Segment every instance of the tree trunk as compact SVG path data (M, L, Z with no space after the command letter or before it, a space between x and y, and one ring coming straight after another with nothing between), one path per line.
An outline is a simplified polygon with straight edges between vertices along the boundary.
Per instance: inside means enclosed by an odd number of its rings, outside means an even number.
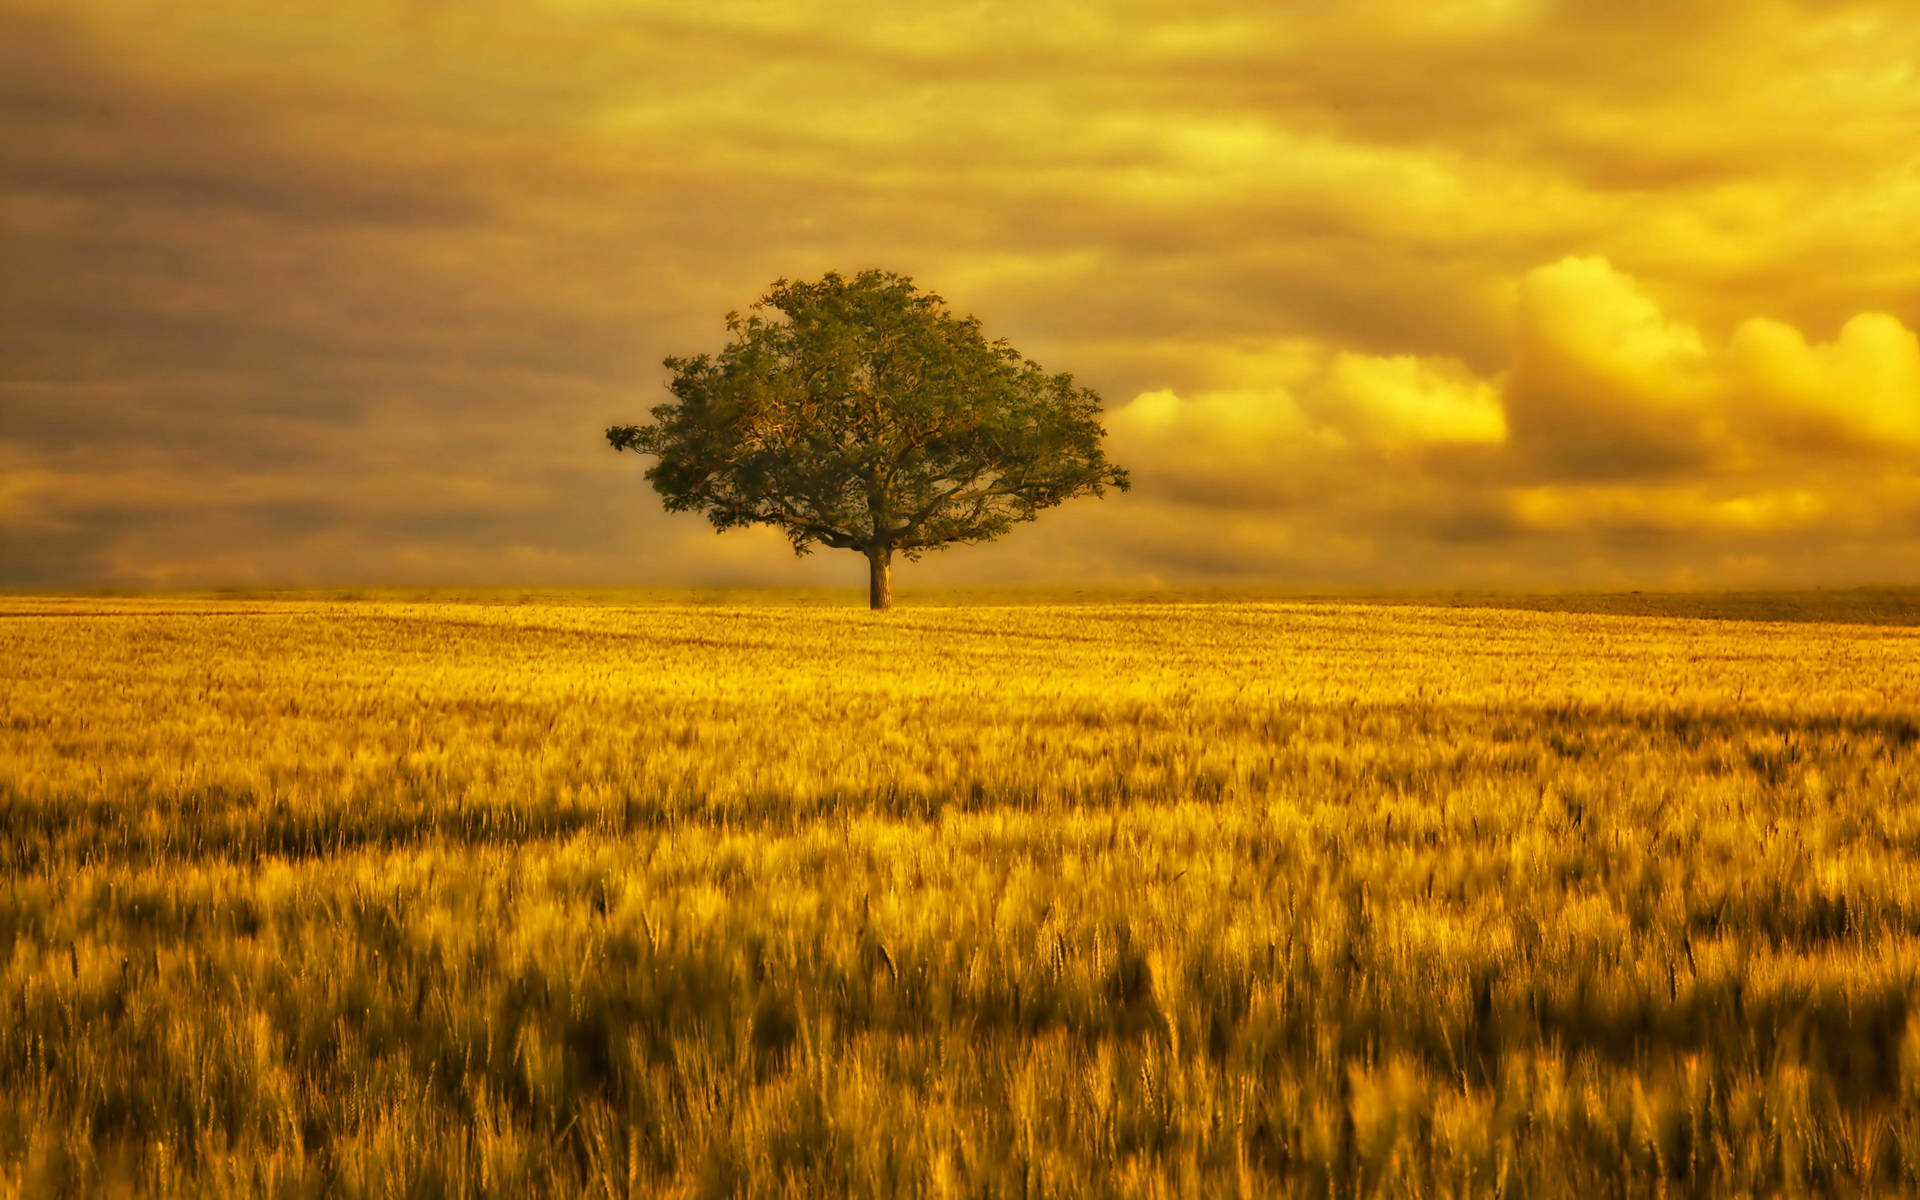
M878 547L867 550L870 569L870 608L875 611L890 610L893 604L890 573L891 549Z

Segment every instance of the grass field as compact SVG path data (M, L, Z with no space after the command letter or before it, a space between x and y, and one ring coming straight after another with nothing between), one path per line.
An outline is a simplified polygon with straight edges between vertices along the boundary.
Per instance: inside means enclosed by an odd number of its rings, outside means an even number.
M1555 1196L1920 1194L1920 632L1898 623L1910 599L1783 602L1779 621L1679 619L1638 597L1611 613L1460 606L1253 603L909 608L884 617L842 607L17 598L0 604L0 1192L351 1195Z

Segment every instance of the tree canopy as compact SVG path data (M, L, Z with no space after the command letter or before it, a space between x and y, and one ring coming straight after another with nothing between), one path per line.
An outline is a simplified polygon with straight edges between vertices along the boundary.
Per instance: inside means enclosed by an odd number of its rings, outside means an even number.
M816 282L779 281L747 314L728 313L729 343L716 354L666 358L673 400L651 409L653 424L613 426L605 433L613 448L658 456L646 475L670 511L702 511L718 530L761 523L781 528L798 554L818 546L859 551L869 559L871 605L883 609L891 604L890 565L895 552L910 559L945 546L991 540L1069 498L1129 487L1127 473L1104 457L1100 397L1065 373L1050 373L1000 339L988 340L976 318L953 314L943 299L897 274L869 269L849 279L831 272Z

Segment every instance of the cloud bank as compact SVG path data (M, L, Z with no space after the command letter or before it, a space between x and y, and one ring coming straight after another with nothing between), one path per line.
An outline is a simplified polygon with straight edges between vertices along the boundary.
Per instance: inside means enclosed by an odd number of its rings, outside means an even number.
M909 272L1051 367L1071 370L1107 396L1114 457L1136 470L1134 493L1056 512L1001 544L930 557L901 582L1264 582L1309 587L1580 587L1920 582L1920 70L1920 18L1905 4L1703 0L1655 6L1557 0L1363 0L1341 5L1153 4L910 6L638 2L207 4L159 9L144 0L0 1L0 584L35 587L264 583L846 582L858 564L787 556L776 534L728 533L659 512L632 459L607 452L597 434L659 401L662 356L717 347L721 318L781 276L876 265Z

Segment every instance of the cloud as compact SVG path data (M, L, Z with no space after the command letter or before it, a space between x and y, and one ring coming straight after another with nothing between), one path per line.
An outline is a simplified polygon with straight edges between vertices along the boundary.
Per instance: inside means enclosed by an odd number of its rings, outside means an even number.
M1167 388L1145 393L1113 412L1109 422L1114 454L1133 464L1146 485L1182 501L1228 507L1282 507L1322 499L1344 471L1373 467L1435 447L1500 445L1506 438L1505 420L1494 385L1471 376L1459 363L1405 355L1386 357L1331 350L1311 342L1280 343L1255 353L1228 353L1213 369L1216 377L1231 377L1234 386L1211 388L1184 397Z
M1917 562L1913 452L1920 439L1920 165L1910 141L1920 97L1920 15L1893 0L1710 0L1658 5L1556 0L1382 0L1279 6L1232 0L886 8L826 0L790 4L349 0L318 7L196 2L159 21L137 0L0 0L0 581L41 586L139 582L817 581L837 573L658 511L633 462L607 453L597 432L658 402L661 356L716 347L721 319L777 277L877 265L910 272L1050 367L1069 370L1108 396L1115 455L1136 469L1137 490L913 568L925 580L1253 578L1310 586L1840 580Z
M1920 479L1911 454L1920 437L1920 338L1889 314L1857 314L1824 344L1777 320L1749 318L1722 345L1665 311L1639 282L1597 257L1572 257L1525 272L1512 289L1509 363L1483 376L1455 361L1361 354L1296 339L1220 352L1205 387L1145 392L1111 414L1114 445L1136 460L1158 523L1185 521L1211 549L1188 548L1188 559L1234 557L1269 574L1300 566L1301 543L1324 537L1330 553L1304 566L1321 575L1418 582L1386 565L1449 546L1455 572L1493 577L1517 562L1567 575L1596 561L1639 564L1664 555L1700 579L1681 559L1705 546L1747 575L1771 562L1764 551L1828 540L1859 544L1912 537ZM1269 553L1246 537L1248 517L1269 519ZM1356 568L1352 546L1365 536L1372 560ZM1224 509L1241 515L1225 528L1206 513Z
M1778 321L1758 317L1743 323L1734 333L1730 350L1733 385L1753 407L1749 415L1767 424L1782 440L1815 445L1829 452L1858 449L1910 452L1920 445L1920 338L1889 313L1862 313L1848 320L1831 343L1810 344L1801 332Z
M1494 385L1472 377L1456 363L1428 360L1409 355L1385 357L1343 352L1336 356L1311 404L1322 419L1351 438L1382 450L1433 445L1498 445L1508 439L1507 418Z
M1599 477L1659 474L1700 464L1708 453L1716 428L1710 412L1715 391L1702 338L1696 330L1666 318L1641 289L1602 258L1571 258L1528 272L1519 285L1510 373L1502 390L1506 415L1531 465L1550 474Z

